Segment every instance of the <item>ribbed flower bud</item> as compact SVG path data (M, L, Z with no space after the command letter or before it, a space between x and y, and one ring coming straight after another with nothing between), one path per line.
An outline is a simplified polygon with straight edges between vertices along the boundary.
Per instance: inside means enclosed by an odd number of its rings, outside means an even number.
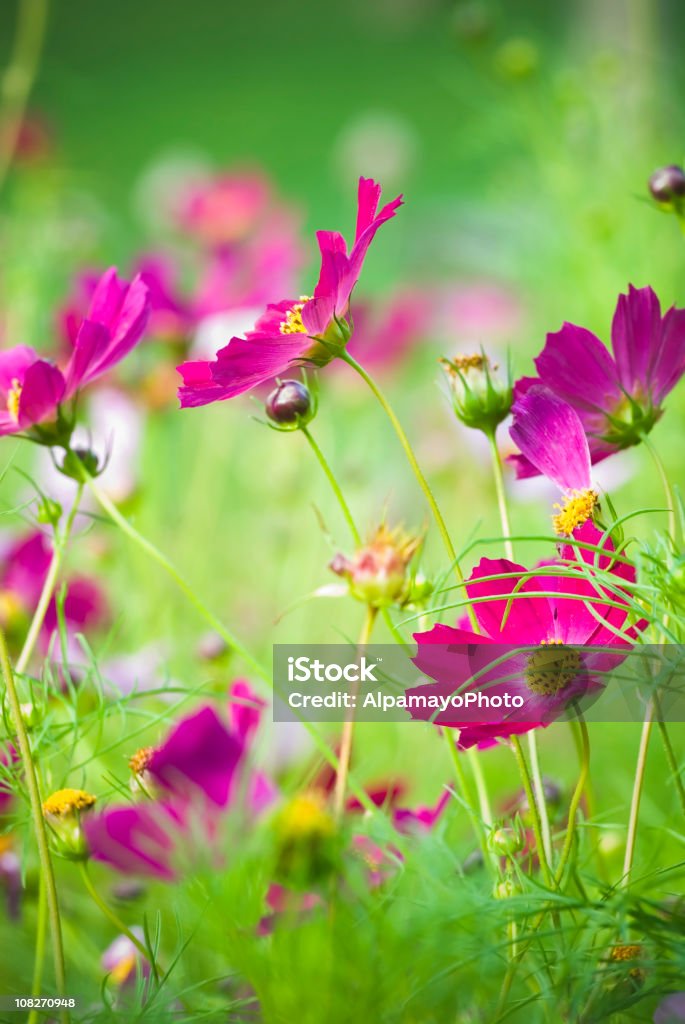
M351 595L371 607L380 608L395 604L404 606L411 600L417 600L409 572L409 566L421 543L421 538L407 534L400 528L392 530L381 524L366 545L358 549L350 559L340 553L331 561L329 568L348 582ZM424 594L425 582L419 582L417 593Z
M493 434L498 424L504 420L511 410L513 399L513 390L510 370L507 369L506 379L501 379L497 372L499 366L491 364L487 356L483 352L479 355L458 356L451 360L444 358L440 360L445 371L450 389L453 407L457 418L467 426L484 432L489 435Z

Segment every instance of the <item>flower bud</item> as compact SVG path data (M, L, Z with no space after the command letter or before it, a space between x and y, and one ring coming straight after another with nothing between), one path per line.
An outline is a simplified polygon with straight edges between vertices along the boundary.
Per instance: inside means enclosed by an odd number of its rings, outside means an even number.
M154 781L148 769L151 760L154 753L154 747L143 747L130 757L128 764L131 772L131 778L129 783L131 791L135 794L140 793L150 797L154 796Z
M68 860L88 860L89 853L81 825L81 817L94 806L97 798L82 790L67 788L55 792L43 802L43 814L52 832L57 851Z
M317 792L299 794L283 807L275 819L275 829L277 845L277 873L282 880L289 884L306 887L328 876L336 869L339 859L339 838L334 820L327 810L322 797Z
M380 608L395 604L405 606L412 594L412 581L408 574L408 567L420 545L422 539L404 533L400 528L389 530L385 525L381 525L366 545L358 549L351 559L341 554L336 555L329 565L331 571L347 580L351 595L371 607Z
M506 878L495 884L493 891L493 898L503 900L508 899L521 893L521 887L511 878Z
M59 503L49 498L44 497L39 504L36 517L38 522L44 525L48 525L57 526L62 515L62 508Z
M685 171L679 165L670 165L657 169L650 177L648 183L649 190L653 198L666 209L680 211L685 197Z
M520 829L502 826L491 830L488 835L488 846L491 851L501 856L505 856L510 857L524 848L525 844L525 837Z
M82 449L68 449L65 453L60 470L65 475L79 482L84 482L83 470L92 477L97 477L105 466L100 467L97 454L87 449Z
M269 419L281 429L286 430L295 430L307 425L314 417L316 413L316 403L308 387L302 382L295 380L287 380L280 383L269 395L266 400L265 409Z
M510 372L508 368L506 381L496 376L497 365L492 365L483 352L481 355L459 356L452 360L444 359L440 360L445 370L450 388L454 411L458 419L468 427L481 430L489 435L493 434L498 424L504 420L511 410L513 399L513 390Z

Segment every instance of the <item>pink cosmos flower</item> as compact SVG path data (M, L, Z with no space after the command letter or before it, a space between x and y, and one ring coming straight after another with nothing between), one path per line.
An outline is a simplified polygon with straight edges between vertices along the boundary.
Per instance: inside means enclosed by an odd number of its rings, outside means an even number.
M531 466L556 484L563 493L565 504L556 506L558 512L553 519L556 532L562 535L570 535L592 516L598 504L598 494L592 487L590 450L581 419L575 409L548 389L535 383L519 396L512 409L513 419L510 435L522 454L508 457L518 468L523 464L523 474L528 476L527 467Z
M101 376L127 355L143 334L149 314L148 290L138 277L130 284L119 279L114 268L110 268L100 279L95 288L85 317L80 322L70 318L68 328L72 342L72 350L66 366L61 370L53 363L40 357L32 348L22 345L0 353L0 408L0 436L32 430L37 439L50 443L63 443L70 434L73 424L63 411L64 405L75 397L84 386Z
M2 599L0 618L5 628L11 627L17 615L22 619L31 617L37 606L53 555L52 547L47 537L39 531L35 531L11 543L4 551L0 564L0 592ZM93 579L82 575L75 575L68 580L63 608L65 625L68 635L85 630L98 628L108 619L109 611L104 592ZM52 637L58 628L57 602L54 597L48 606L40 636L40 644L44 652L48 650Z
M178 198L176 217L180 229L196 237L205 244L212 246L236 242L248 235L265 215L273 199L271 187L267 179L258 172L212 174L189 182L184 191Z
M274 797L273 788L263 777L246 775L246 734L230 730L212 706L204 706L178 723L159 747L140 751L131 761L139 786L148 798L127 806L113 806L84 818L84 831L92 856L125 873L152 876L169 882L178 877L185 866L207 848L216 855L222 819L244 790L251 813L260 813Z
M361 178L359 183L357 224L354 244L349 254L345 240L338 232L320 231L317 235L321 256L321 271L312 298L288 299L270 305L245 338L232 338L212 362L186 362L178 368L184 381L179 393L182 407L194 407L234 397L301 364L326 365L349 339L351 330L348 322L350 297L359 277L369 246L381 225L393 218L402 201L401 196L377 210L382 189L374 180Z
M672 307L662 316L659 300L651 288L637 289L630 285L628 293L619 296L611 331L613 355L591 331L566 322L559 332L548 334L544 349L535 361L539 378L522 378L516 385L516 397L522 396L530 387L542 384L572 406L578 415L588 437L591 460L595 463L622 449L639 443L643 435L649 432L663 413L662 402L685 373L685 310ZM518 476L535 475L542 471L534 462L525 459L518 462Z
M454 627L441 624L415 636L418 646L414 664L437 682L410 689L407 694L444 695L473 691L503 698L506 693L524 699L521 709L480 712L451 707L433 718L434 712L422 709L412 711L414 717L433 720L436 724L459 729L459 747L486 746L495 741L552 723L573 703L602 690L602 676L620 662L645 624L629 625L630 605L621 599L622 581L633 583L637 577L633 566L614 560L614 546L591 523L586 523L575 538L602 551L584 550L580 555L568 544L562 551L562 560L539 564L537 572L529 573L523 566L505 559L482 559L467 581L466 592L472 602L480 633L472 632L466 619ZM614 585L610 591L596 572L609 573Z

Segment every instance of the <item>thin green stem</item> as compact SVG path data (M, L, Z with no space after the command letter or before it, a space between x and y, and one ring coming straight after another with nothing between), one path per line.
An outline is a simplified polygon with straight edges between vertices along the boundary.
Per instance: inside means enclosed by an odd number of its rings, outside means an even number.
M677 527L676 510L676 503L672 488L663 462L657 450L648 435L642 434L642 440L650 455L659 475L663 488L668 510L668 529L669 535L675 544Z
M20 673L25 672L44 623L45 617L54 593L59 574L62 566L67 545L82 496L83 484L78 484L77 494L62 531L55 531L54 550L41 593L22 649L16 664L16 671Z
M541 831L546 858L549 864L553 865L553 850L549 817L546 797L540 764L537 738L535 730L530 730L527 735L527 740L535 798L540 815Z
M424 495L433 515L458 582L463 585L464 577L450 535L436 500L420 466L402 425L389 402L369 373L346 351L339 356L352 367L366 383L384 410L397 436L416 479ZM469 605L468 612L474 629L478 629L473 609Z
M339 485L322 451L307 427L301 427L300 430L307 440L334 493L348 526L354 542L357 546L361 546L361 538L350 510Z
M361 536L342 491L332 470L322 451L306 427L299 428L307 439L334 493L351 533L353 541L356 547L361 547L362 543ZM382 608L381 613L383 618L390 631L398 644L403 646L406 642L393 621L387 608Z
M494 430L487 433L491 456L492 466L501 527L503 532L504 545L506 557L513 562L514 554L506 498L502 462L496 440L496 434Z
M48 0L22 0L18 10L16 35L10 62L2 77L0 92L2 107L0 111L0 191L3 186L14 156L29 96L37 74L45 33L48 11Z
M483 817L479 815L469 782L463 767L461 756L458 749L453 729L447 727L442 730L450 755L461 796L467 808L477 840L481 848L485 864L489 866L494 873L498 874L498 864L496 856L488 849L486 825Z
M623 872L621 883L622 887L628 887L633 863L637 832L640 806L649 744L654 721L654 704L650 701L642 728L634 779L629 816Z
M579 777L570 802L566 834L555 876L555 881L557 885L561 883L565 869L572 851L577 821L577 814L589 774L590 758L590 746L588 730L584 718L578 713L578 723L581 742L581 763Z
M478 752L477 747L470 747L467 751L467 755L474 779L479 805L481 817L487 830L493 826L493 816L486 782Z
M681 775L682 770L679 765L664 721L659 712L656 719L662 742L669 767L679 798L681 810L685 817L685 787Z
M338 767L336 775L334 794L334 808L336 817L340 818L344 811L348 777L352 751L355 717L354 709L352 708L343 725ZM377 609L369 605L366 610L363 624L358 643L357 651L359 655L363 654L369 642L377 614ZM356 696L358 689L358 684L352 684L351 691L356 701Z
M37 845L42 877L45 885L52 944L56 989L58 996L64 996L66 991L66 980L60 914L55 880L48 842L47 830L43 815L41 797L29 739L21 712L20 702L16 687L4 632L0 628L0 661L10 710L20 751L29 798L33 827ZM63 1009L62 1020L67 1024L69 1020L69 1010Z
M81 874L86 890L103 915L109 919L118 932L126 936L138 951L150 964L155 980L159 982L159 969L154 957L148 949L125 924L99 894L89 875L86 861L80 861Z
M31 990L31 996L38 999L42 993L42 983L46 941L47 923L47 893L44 878L41 873L39 885L37 909L36 938L34 956L34 969ZM27 1024L38 1024L41 1015L38 1009L34 1007L29 1014Z
M95 480L83 468L84 480L96 499L115 524L135 543L164 570L216 633L263 679L271 685L271 676L226 626L207 608L171 561L149 541L139 533L119 511L115 505L97 484Z
M519 738L515 735L510 737L510 743L515 757L530 810L540 865L547 885L552 888L554 881L544 846L539 811L534 794L532 780Z

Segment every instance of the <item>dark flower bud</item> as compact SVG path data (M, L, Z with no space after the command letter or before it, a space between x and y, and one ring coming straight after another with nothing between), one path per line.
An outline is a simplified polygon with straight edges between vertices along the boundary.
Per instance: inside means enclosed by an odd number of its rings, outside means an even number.
M685 171L679 165L669 165L658 169L650 176L648 186L651 194L655 200L671 209L679 208L685 198Z
M63 459L62 464L59 468L63 474L80 482L84 481L83 470L91 477L97 477L104 467L100 467L98 456L93 452L88 449L79 449L68 449Z
M300 381L292 380L287 380L280 383L267 397L265 407L267 415L272 422L278 425L278 429L294 430L307 425L313 418L316 412L316 404L307 386Z

